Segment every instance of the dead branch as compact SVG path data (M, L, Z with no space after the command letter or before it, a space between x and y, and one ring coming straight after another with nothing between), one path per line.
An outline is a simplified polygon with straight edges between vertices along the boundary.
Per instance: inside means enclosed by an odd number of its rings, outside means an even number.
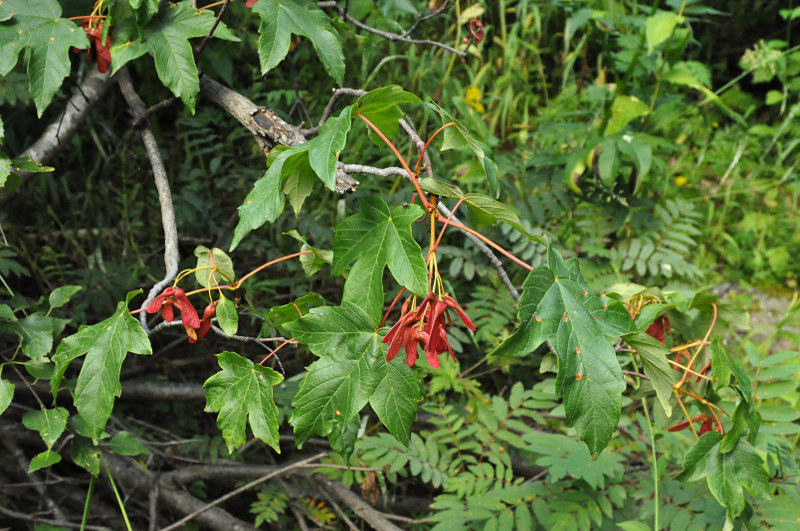
M400 531L400 528L396 526L384 517L380 512L376 510L359 496L353 492L341 483L320 475L316 475L312 477L318 485L337 498L351 509L361 518L369 524L375 529L381 531Z
M260 107L243 95L204 75L200 79L201 93L234 117L252 133L261 150L268 154L269 150L276 145L297 146L307 141L299 129L286 122L272 110ZM336 191L342 193L354 191L359 182L337 169Z
M193 512L182 519L162 529L162 531L167 531L178 528L187 522L196 518L198 519L207 511L215 510L215 506L239 494L273 478L299 468L313 461L316 461L327 455L327 452L322 452L308 458L286 465L242 486L215 500L197 509Z
M153 478L149 476L149 472L135 461L121 458L110 454L103 455L115 479L126 483L130 489L137 489L147 491L155 488ZM214 507L203 510L194 516L196 522L211 529L222 531L251 531L255 529L252 525L234 516L222 509ZM190 494L162 480L159 480L158 497L160 501L177 511L186 514L192 514L204 507L205 503Z

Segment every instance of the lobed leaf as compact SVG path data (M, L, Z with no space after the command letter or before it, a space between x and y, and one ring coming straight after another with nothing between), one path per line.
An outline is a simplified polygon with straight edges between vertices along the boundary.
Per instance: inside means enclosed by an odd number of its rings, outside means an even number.
M523 357L548 340L558 356L557 393L563 398L568 425L574 426L594 457L605 447L619 420L621 408L621 396L625 386L618 360L610 339L635 331L635 325L619 302L608 299L601 299L587 286L581 275L576 260L566 261L551 247L548 251L548 267L539 267L531 272L524 283L518 310L520 327L494 351L494 355Z
M0 70L0 77L8 74L17 63L20 52L27 48L30 50L27 68L31 96L37 108L37 113L40 118L71 69L69 53L71 47L82 49L88 48L89 42L86 33L70 20L61 18L62 10L60 4L55 0L38 0L34 2L22 0L4 0L0 5Z
M233 352L225 351L216 356L221 370L207 379L203 386L206 391L206 412L218 412L217 425L220 429L230 452L244 444L246 439L246 426L248 422L254 435L280 453L278 427L278 411L273 398L273 387L283 381L283 376L267 367L257 365Z
M383 293L382 278L384 270L387 266L398 283L417 295L424 295L427 291L427 271L421 249L411 235L411 224L422 215L422 209L418 205L399 206L391 210L381 197L368 197L361 200L359 212L339 223L335 229L333 245L333 275L342 274L350 263L355 261L345 285L343 299L360 304L373 319L379 319L383 306Z
M78 332L61 341L52 359L55 364L55 369L51 382L51 388L55 400L67 367L74 359L86 355L78 378L74 393L74 403L95 444L101 435L112 410L115 398L120 396L121 390L119 378L122 364L128 352L139 354L153 354L149 339L137 320L129 314L127 304L140 290L127 294L126 301L120 301L114 314L109 318L97 324L81 328Z
M343 80L345 66L341 42L327 15L313 3L307 0L259 0L251 9L261 17L258 49L262 75L266 74L283 60L288 53L292 34L301 35L310 39L327 73L340 85Z

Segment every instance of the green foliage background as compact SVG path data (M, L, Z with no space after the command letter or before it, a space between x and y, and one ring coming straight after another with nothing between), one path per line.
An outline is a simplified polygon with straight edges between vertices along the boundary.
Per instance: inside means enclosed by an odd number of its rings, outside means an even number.
M316 472L360 490L373 505L406 518L399 525L416 529L800 529L798 477L800 306L797 301L800 247L799 9L786 2L657 1L648 5L616 0L455 2L443 14L421 22L413 35L463 48L470 17L481 18L487 37L460 58L438 47L391 40L357 29L333 10L304 1L232 3L196 65L192 49L213 24L212 10L197 13L187 2L159 9L156 2L116 2L112 69L127 66L148 106L173 96L179 100L150 116L171 181L183 268L194 267L211 248L229 249L237 275L302 248L315 248L313 259L286 261L251 279L224 328L251 337L295 336L270 367L254 365L265 355L260 346L213 335L191 346L179 326L147 338L121 299L160 280L163 269L161 219L147 157L118 89L109 90L47 172L21 178L10 169L41 170L16 157L53 122L89 66L68 46L86 47L83 31L61 40L74 24L64 18L91 12L90 2L5 2L0 5L0 222L4 236L0 249L0 424L25 444L27 472L54 470L91 491L105 456L138 456L171 470L178 462L284 464L308 455L297 445L332 447ZM403 115L426 138L452 117L458 120L428 151L438 180L422 186L444 197L468 197L458 216L534 267L533 274L504 262L522 296L519 307L479 248L450 229L439 246L439 270L477 329L448 329L458 363L443 359L441 369L387 362L375 327L401 286L424 296L420 255L427 234L404 178L358 174L358 191L342 197L332 192L337 161L378 167L397 166L395 155L356 116L372 116L407 159L416 160L418 149L395 123ZM247 130L197 94L199 70L303 128L316 126L335 86L380 91L338 102L332 117L307 144L272 153L270 168ZM345 525L305 475L267 483L227 508L257 525L294 528L297 511L319 524ZM350 0L346 15L384 31L401 33L437 2ZM125 400L125 383L141 380L189 383L205 387L205 404L157 400ZM703 340L695 371L684 387L694 397L675 390L679 346ZM673 429L687 418L707 417L718 411L726 434ZM233 488L232 484L197 481L191 494L209 501ZM672 324L663 345L644 332L664 314ZM147 526L146 500L126 505L135 528ZM0 493L1 504L19 508L32 492ZM42 31L59 37L55 44L38 45ZM323 387L340 401L318 404ZM579 323L604 315L590 332ZM560 322L574 308L585 319ZM114 500L110 487L96 498Z

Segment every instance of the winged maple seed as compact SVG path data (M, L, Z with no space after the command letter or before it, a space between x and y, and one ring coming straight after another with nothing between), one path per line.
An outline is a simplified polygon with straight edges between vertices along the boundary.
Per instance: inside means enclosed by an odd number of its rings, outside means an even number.
M181 288L175 287L168 287L160 294L154 298L146 308L146 313L155 313L160 311L162 316L166 321L171 322L174 318L174 308L177 306L181 314L182 322L186 330L191 342L195 342L198 338L197 330L201 328L201 322L195 309L188 299L185 293ZM208 326L210 328L210 320Z
M684 430L695 422L702 422L699 434L702 435L710 431L715 431L720 433L724 433L721 426L717 425L712 417L703 414L699 414L690 420L683 421L667 429L670 432L675 432Z
M103 74L109 70L111 63L110 49L112 37L110 31L106 37L105 43L103 43L102 35L103 29L103 21L95 26L92 18L86 18L80 25L85 31L93 45L96 52L98 71ZM87 53L87 61L91 62L92 54L91 45Z
M423 300L420 305L416 308L416 297L408 298L403 305L400 318L385 336L382 342L390 345L387 354L387 361L391 361L396 356L400 349L404 347L406 352L406 362L410 367L414 365L418 356L418 347L420 342L424 348L427 360L433 368L440 368L438 355L447 350L455 362L455 357L448 340L445 328L452 325L448 310L453 309L466 327L473 331L476 329L473 323L451 295L441 296L432 291Z
M205 309L203 316L200 321L200 326L196 330L196 337L192 338L190 333L189 342L191 343L195 343L207 334L211 326L211 322L216 310L217 300L208 304Z

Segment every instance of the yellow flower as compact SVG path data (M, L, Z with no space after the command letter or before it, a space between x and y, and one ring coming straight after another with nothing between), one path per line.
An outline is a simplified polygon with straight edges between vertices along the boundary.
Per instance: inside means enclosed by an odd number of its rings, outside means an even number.
M479 113L485 112L485 107L480 102L482 94L480 89L475 86L469 86L466 91L464 99L464 103Z
M675 177L675 184L680 187L684 186L687 182L687 178L683 175L679 175Z

